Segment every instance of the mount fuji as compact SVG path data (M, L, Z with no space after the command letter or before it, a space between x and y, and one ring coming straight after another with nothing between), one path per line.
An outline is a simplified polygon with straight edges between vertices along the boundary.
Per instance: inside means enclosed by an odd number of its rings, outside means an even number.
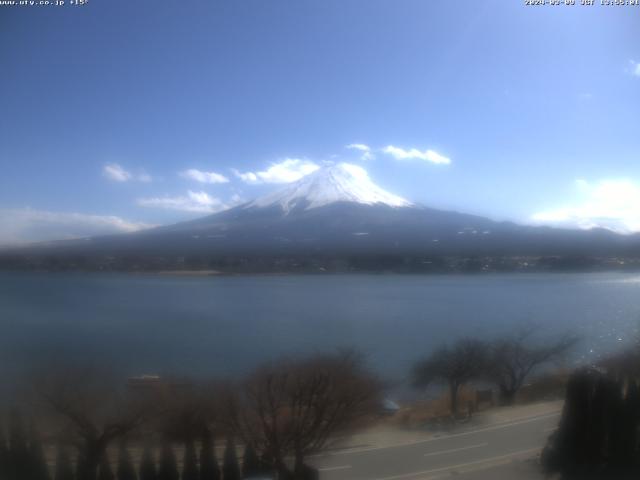
M392 207L408 207L413 206L410 202L400 197L385 191L373 183L364 169L356 165L345 163L341 163L334 166L322 168L284 189L258 199L246 204L243 208L261 208L279 206L286 214L300 206L306 210L324 206L338 202L349 202L367 205L386 205Z
M476 257L502 258L560 256L616 257L640 257L640 237L636 235L620 235L604 229L574 230L520 225L457 212L438 210L415 204L376 185L361 167L344 162L323 167L278 191L218 213L194 220L133 233L57 242L24 250L22 259L49 256L61 258L84 258L90 265L109 263L108 269L115 263L119 268L130 269L132 261L139 269L175 268L192 259L196 268L215 267L243 264L244 271L279 270L283 263L296 265L320 258L323 265L350 262L355 258L395 258L394 262L430 264L434 259ZM13 259L20 252L12 251Z

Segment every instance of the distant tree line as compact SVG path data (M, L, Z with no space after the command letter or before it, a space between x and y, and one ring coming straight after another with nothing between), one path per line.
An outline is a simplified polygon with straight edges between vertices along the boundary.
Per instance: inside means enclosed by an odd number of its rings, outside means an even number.
M336 436L347 433L365 419L377 413L380 403L381 384L364 366L360 356L347 351L293 360L284 359L261 366L243 381L205 384L180 380L172 382L144 381L124 390L105 372L92 369L64 369L46 372L34 378L21 410L13 409L0 424L0 480L239 480L265 475L286 480L318 479L318 472L306 463L307 455L324 450ZM48 464L42 438L56 450L55 461ZM216 454L214 438L223 439L225 447L220 460ZM237 446L245 451L240 460L236 453ZM35 424L37 419L45 428L38 432ZM181 458L176 457L176 446L180 446Z
M462 338L450 345L443 345L424 359L414 364L412 375L414 385L418 388L425 388L433 384L444 384L447 388L450 401L450 410L453 418L459 414L459 393L462 387L472 381L477 381L491 383L497 387L501 405L510 405L514 403L517 394L530 376L535 370L561 357L577 342L577 337L570 335L564 335L555 340L542 343L535 342L533 335L536 331L535 327L527 326L514 334L498 338L492 341L485 341L472 338Z
M65 271L108 271L141 272L176 271L186 270L201 271L215 270L224 273L311 273L334 272L386 272L409 273L468 273L534 271L589 271L614 270L637 271L640 267L639 256L605 258L586 255L566 254L550 256L530 255L502 255L489 252L485 255L470 252L454 254L429 252L383 253L349 252L349 251L318 254L303 253L286 255L274 253L213 255L209 253L183 255L167 253L131 252L105 255L101 253L64 251L10 250L0 253L0 270Z

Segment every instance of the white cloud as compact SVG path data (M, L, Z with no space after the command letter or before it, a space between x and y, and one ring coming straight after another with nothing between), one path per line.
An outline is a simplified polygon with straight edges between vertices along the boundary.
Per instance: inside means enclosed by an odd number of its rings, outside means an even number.
M126 182L132 179L132 174L119 165L119 164L113 163L104 165L103 170L104 175L111 180L119 182Z
M232 169L232 171L236 177L237 177L241 180L246 183L250 183L254 184L257 183L261 183L256 173L250 172L241 172L235 169Z
M137 204L146 207L153 207L181 211L205 213L215 213L229 208L222 200L211 196L207 193L203 191L200 192L188 191L186 196L141 198L137 200Z
M139 174L134 174L127 170L117 163L108 163L103 166L103 175L107 178L113 181L120 182L137 181L145 183L152 182L152 177L147 173L141 170Z
M189 169L184 171L180 172L181 177L189 179L194 180L200 183L213 184L228 183L229 179L225 176L221 174L214 172L209 172L203 171L196 169Z
M5 245L86 237L107 234L131 232L155 226L148 224L129 221L117 216L105 215L97 215L68 212L53 212L27 208L17 209L0 209L0 223L3 227L0 231L0 244Z
M137 180L144 183L149 183L153 181L153 179L150 175L143 171L137 176Z
M640 63L630 59L629 64L630 62L630 67L629 72L633 75L639 77L640 77Z
M365 161L372 160L376 157L369 146L365 144L353 143L355 144L350 144L345 146L345 148L362 152L360 159Z
M532 216L532 220L536 223L565 227L587 229L596 227L605 228L622 233L640 232L640 185L630 180L625 179L617 180L603 180L593 183L578 178L575 183L575 187L578 198L571 204L536 213Z
M233 173L244 182L249 184L272 183L288 183L296 181L320 168L317 164L311 161L303 159L287 158L278 163L274 163L267 169L263 171L251 172L240 172L236 169L232 169Z
M417 159L436 164L442 164L447 165L451 163L450 159L432 150L421 151L417 149L413 148L407 150L402 148L389 145L382 150L383 152L392 156L397 160L406 160Z
M237 205L244 203L245 203L245 201L242 197L242 196L236 193L232 195L232 196L229 203L234 206Z

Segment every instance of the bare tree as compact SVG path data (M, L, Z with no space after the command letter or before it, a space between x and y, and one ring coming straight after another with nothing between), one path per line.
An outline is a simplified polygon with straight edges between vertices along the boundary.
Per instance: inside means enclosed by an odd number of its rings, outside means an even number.
M200 385L188 380L183 379L176 383L178 387L166 393L159 401L163 414L155 428L167 438L173 441L186 442L192 442L197 438L201 436L203 432L215 418L216 408L216 400L215 393L209 385Z
M336 354L319 355L301 360L283 360L260 368L239 388L230 405L232 426L238 435L271 462L273 468L286 478L290 478L291 473L285 461L285 457L292 456L295 460L293 472L294 478L299 478L305 469L304 460L307 455L321 450L337 435L347 432L362 418L372 413L376 407L380 391L380 383L363 368L361 358L350 351Z
M512 405L517 393L521 388L528 377L536 368L546 363L556 360L574 346L578 338L574 336L565 335L554 341L535 345L532 337L537 328L530 325L513 335L499 339L491 343L486 371L488 379L496 384L499 388L500 400L503 405Z
M451 346L444 346L433 352L430 356L416 364L413 371L414 386L425 388L434 383L444 383L449 387L451 415L455 417L458 413L458 396L460 388L469 381L480 377L483 373L487 357L487 347L486 343L473 339L461 339Z
M70 443L76 445L79 451L78 462L78 480L95 480L99 463L109 445L115 440L124 436L145 422L153 414L153 409L148 403L134 400L128 397L105 372L91 368L81 369L72 369L65 369L39 377L35 383L35 388L38 396L63 424L61 430L71 433Z
M170 442L179 442L185 444L181 479L186 480L201 478L205 480L213 480L220 475L212 442L213 432L227 431L220 427L219 413L221 409L220 400L223 396L219 391L227 391L226 385L217 382L199 383L183 378L165 381L168 388L159 400L160 410L164 413L153 426L156 432L160 433L166 444ZM158 475L158 479L173 478L177 471L171 466L173 461L173 454L169 447L165 445L161 458L161 467ZM194 443L199 439L203 439L199 465Z

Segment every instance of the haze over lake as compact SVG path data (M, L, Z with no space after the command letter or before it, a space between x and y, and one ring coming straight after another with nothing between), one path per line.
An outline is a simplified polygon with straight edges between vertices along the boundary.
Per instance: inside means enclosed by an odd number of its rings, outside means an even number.
M188 277L121 274L63 274L1 273L0 280L0 359L5 370L24 369L53 358L83 360L96 358L130 374L159 373L231 375L245 371L263 360L289 353L315 352L354 346L368 355L370 365L389 378L404 379L412 362L441 343L464 336L488 338L528 321L541 326L541 336L551 336L556 332L572 331L583 336L578 355L595 359L600 353L633 341L640 325L640 276L632 274L527 274L419 276L405 275L367 275Z

